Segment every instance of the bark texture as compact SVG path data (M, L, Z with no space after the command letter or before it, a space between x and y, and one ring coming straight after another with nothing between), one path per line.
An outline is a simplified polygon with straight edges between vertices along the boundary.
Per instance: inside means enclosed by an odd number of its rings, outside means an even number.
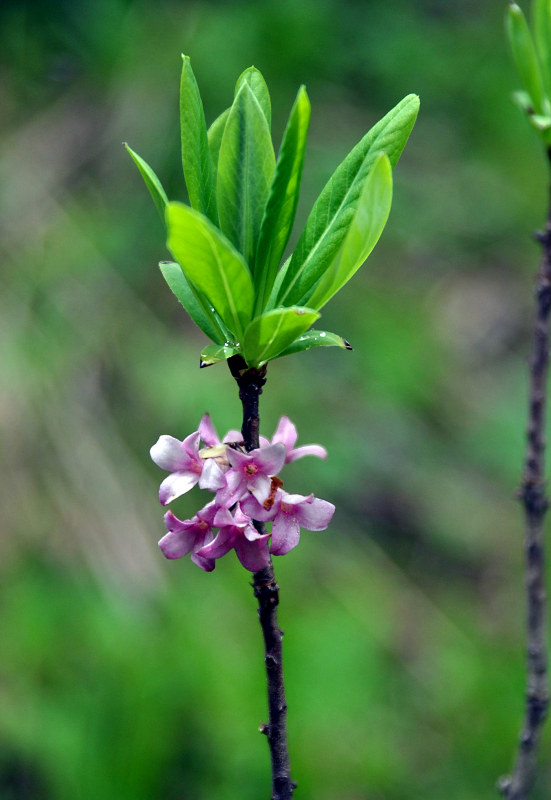
M530 369L529 415L525 464L519 495L524 508L525 524L525 540L527 627L527 677L525 717L512 774L500 779L499 788L506 800L528 800L536 777L538 754L542 727L548 712L549 701L547 653L544 536L544 520L548 505L545 489L544 455L545 441L546 390L549 355L549 318L551 310L551 198L545 230L536 236L544 249L536 284L536 308Z

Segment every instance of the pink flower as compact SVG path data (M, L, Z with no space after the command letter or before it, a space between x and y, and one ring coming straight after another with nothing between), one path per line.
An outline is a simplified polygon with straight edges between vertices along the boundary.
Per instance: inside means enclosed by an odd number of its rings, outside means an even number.
M234 515L226 508L220 509L214 518L215 524L221 528L214 541L201 548L196 556L209 560L220 558L234 548L238 558L244 567L254 573L269 565L268 540L271 534L260 534L253 525L250 518L242 512L238 504Z
M232 442L242 442L243 437L239 431L232 429L226 434L221 442L208 413L206 413L202 418L199 425L199 431L201 440L209 447Z
M271 441L272 444L283 443L286 449L285 463L289 463L305 456L310 455L325 459L327 458L327 451L321 446L315 444L294 448L298 436L296 427L287 416L282 416L279 421L277 428ZM260 437L261 445L266 445L270 442L264 437Z
M193 562L207 572L213 571L215 564L214 560L198 555L197 551L211 543L214 537L212 530L214 519L219 507L213 501L198 512L192 519L183 521L179 519L170 511L165 514L164 521L166 527L169 532L159 541L159 546L166 558L171 559L179 558L191 552L191 558Z
M262 506L251 496L242 501L241 505L244 512L254 519L265 521L273 520L271 533L272 537L270 552L275 555L284 555L298 544L300 536L300 527L313 531L320 531L328 527L334 513L335 507L332 503L321 499L315 498L313 494L306 496L295 494L289 494L278 488L273 504L266 503Z
M271 477L277 474L283 466L285 459L286 451L283 444L279 443L252 450L247 454L227 447L227 458L232 468L225 474L226 488L218 492L217 497L219 504L228 508L251 492L261 504L267 499L270 493L271 483Z
M150 451L151 458L160 467L171 473L161 484L159 491L159 500L162 505L166 505L178 497L186 493L198 483L201 488L209 489L215 491L225 486L224 472L220 465L212 458L202 458L199 451L200 431L196 431L182 441L168 435L162 435Z

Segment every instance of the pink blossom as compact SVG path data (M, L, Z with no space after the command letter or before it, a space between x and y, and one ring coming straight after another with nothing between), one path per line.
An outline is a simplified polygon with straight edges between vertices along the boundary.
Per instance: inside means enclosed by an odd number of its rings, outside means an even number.
M178 497L186 493L198 483L201 488L209 489L215 491L225 486L225 481L223 469L214 459L202 458L199 451L200 431L196 431L182 441L168 435L162 435L150 451L151 458L160 467L171 473L161 484L159 491L159 500L162 505L166 505Z
M300 527L313 531L320 531L328 527L334 513L335 507L332 503L321 499L315 498L313 494L306 496L295 494L289 494L278 488L272 504L259 504L256 499L250 496L241 503L244 512L251 517L260 521L273 521L271 533L272 537L270 552L275 555L284 555L298 544L300 536Z
M244 497L250 492L261 504L268 498L271 486L271 477L277 474L283 466L286 452L283 444L279 443L252 450L248 454L229 448L227 450L227 458L232 468L226 473L226 487L217 493L218 504L229 507Z
M238 558L244 567L254 573L269 565L268 540L271 534L260 534L253 525L251 519L243 513L238 503L233 516L227 508L220 509L214 518L215 524L220 527L219 533L213 541L200 549L197 553L199 557L209 560L220 558L234 548Z
M166 527L169 532L159 541L159 546L166 558L171 559L179 558L191 552L191 558L193 562L207 572L213 571L215 564L214 560L198 555L198 551L213 541L213 522L219 507L213 501L199 511L192 519L183 521L179 519L170 511L165 514L164 521Z
M327 459L327 451L322 446L314 444L295 448L294 446L298 437L296 426L290 420L288 416L282 416L280 419L273 437L272 436L271 444L283 443L286 449L285 463L289 463L305 456L310 455L323 459ZM260 437L261 444L266 445L270 443L265 437Z

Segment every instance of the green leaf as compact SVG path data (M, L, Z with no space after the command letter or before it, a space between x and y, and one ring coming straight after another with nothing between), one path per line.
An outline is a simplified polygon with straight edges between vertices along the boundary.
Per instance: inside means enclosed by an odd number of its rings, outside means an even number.
M318 312L309 308L295 306L287 308L277 308L262 315L253 320L246 329L242 351L245 359L250 366L260 366L275 357L313 324L321 316Z
M328 270L322 276L308 302L310 307L319 309L346 284L368 257L381 235L388 218L392 202L392 170L388 157L381 152L366 180L344 242Z
M155 173L151 168L136 152L131 149L127 143L124 143L124 146L136 165L147 187L163 221L165 220L165 207L169 201L160 181Z
M243 83L247 83L250 87L265 115L269 130L271 130L271 102L268 87L260 71L254 67L250 67L243 72L239 77L236 83L235 92L236 97Z
M285 130L266 207L261 226L257 251L255 260L254 279L257 298L256 312L261 313L274 282L280 262L289 239L295 217L298 201L310 115L310 103L304 87L300 87Z
M173 262L160 262L159 266L166 282L173 293L198 327L211 339L221 345L225 340L225 334L219 325L207 302L188 281L183 272L180 264Z
M545 90L547 94L551 93L551 0L533 0L532 11L534 37L542 71L542 76Z
M523 87L530 96L535 113L544 114L543 85L541 72L533 39L525 17L519 6L515 3L510 3L507 14L506 23L507 34L517 71Z
M248 264L252 265L262 218L275 166L275 158L270 133L264 112L246 80L241 86L231 108L223 133L218 164L217 194L220 228L243 256Z
M220 149L223 135L227 119L231 110L228 108L218 116L207 131L208 144L211 160L214 184L216 185L217 173Z
M349 342L345 339L337 334L325 331L313 330L308 330L300 336L287 348L275 357L278 358L312 349L316 347L328 347L335 346L342 349L351 350L353 349Z
M205 368L221 361L226 360L232 356L237 354L240 352L237 348L227 345L208 345L201 351L200 358L200 368Z
M183 170L191 206L207 216L216 224L217 220L215 188L203 106L196 80L192 70L189 57L182 54L183 62L180 87L180 114L182 161Z
M418 112L419 100L416 95L408 95L369 131L339 166L322 191L309 216L290 263L278 297L278 305L288 305L299 301L318 280L331 263L342 244L355 214L364 183L380 151L386 152L392 166L396 164L412 129Z
M167 246L180 265L188 280L207 297L229 330L236 336L238 341L242 341L243 330L251 318L254 298L252 281L250 272L242 257L225 237L205 216L181 203L172 202L167 205L166 214L168 233Z

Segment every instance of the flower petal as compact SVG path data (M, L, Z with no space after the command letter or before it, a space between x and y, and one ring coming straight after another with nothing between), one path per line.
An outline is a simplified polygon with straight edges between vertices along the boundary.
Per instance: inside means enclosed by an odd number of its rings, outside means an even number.
M282 468L285 461L286 453L286 449L284 443L278 443L251 451L250 455L256 465L260 467L261 471L265 474L272 476L277 474Z
M192 550L195 543L195 534L191 531L180 531L178 532L170 532L161 538L158 544L165 557L169 559L174 559L179 558L187 554Z
M267 541L269 538L269 533L251 542L244 537L239 537L235 543L235 548L238 559L245 568L252 572L256 572L268 566L270 562Z
M314 498L312 502L301 504L296 507L296 518L299 525L311 531L318 531L327 528L333 516L336 507L331 503L322 499Z
M210 416L207 412L200 421L198 430L200 435L200 439L208 446L211 447L220 443L218 435L211 420Z
M324 460L327 459L327 452L325 448L319 445L313 444L312 445L302 446L288 452L286 459L286 464L308 455L315 456Z
M161 468L171 472L187 468L189 465L189 456L183 448L183 444L180 440L168 435L162 435L154 445L150 448L150 454L153 461Z
M199 479L199 475L191 471L177 471L168 476L161 484L159 491L159 500L162 505L166 505L176 498L186 493L195 486Z
M239 502L242 509L251 519L261 521L268 521L273 519L277 512L278 508L277 498L272 508L266 509L263 504L259 503L254 496L250 494Z
M286 415L280 419L272 440L272 444L283 443L289 452L294 446L298 437L296 426L290 421L290 420Z
M272 531L272 539L270 552L275 555L283 555L287 553L298 544L300 537L300 528L296 518L292 515L287 513L280 513L273 522Z
M216 491L225 487L226 485L226 480L224 472L214 459L210 458L205 460L201 476L199 479L199 487L202 489L207 489L215 492Z
M197 551L197 555L203 558L215 559L223 556L233 548L235 536L232 528L228 526L221 529L213 542L203 547Z
M271 486L271 480L264 474L258 472L248 483L248 488L249 490L259 503L263 503L269 497Z
M243 436L241 432L231 428L223 438L223 443L239 443L243 442Z
M214 570L215 566L215 559L205 558L201 556L196 553L192 553L191 558L192 562L194 563L206 572L210 572Z
M182 445L183 449L188 453L191 459L196 461L199 460L199 451L200 435L199 431L195 431L183 440Z

